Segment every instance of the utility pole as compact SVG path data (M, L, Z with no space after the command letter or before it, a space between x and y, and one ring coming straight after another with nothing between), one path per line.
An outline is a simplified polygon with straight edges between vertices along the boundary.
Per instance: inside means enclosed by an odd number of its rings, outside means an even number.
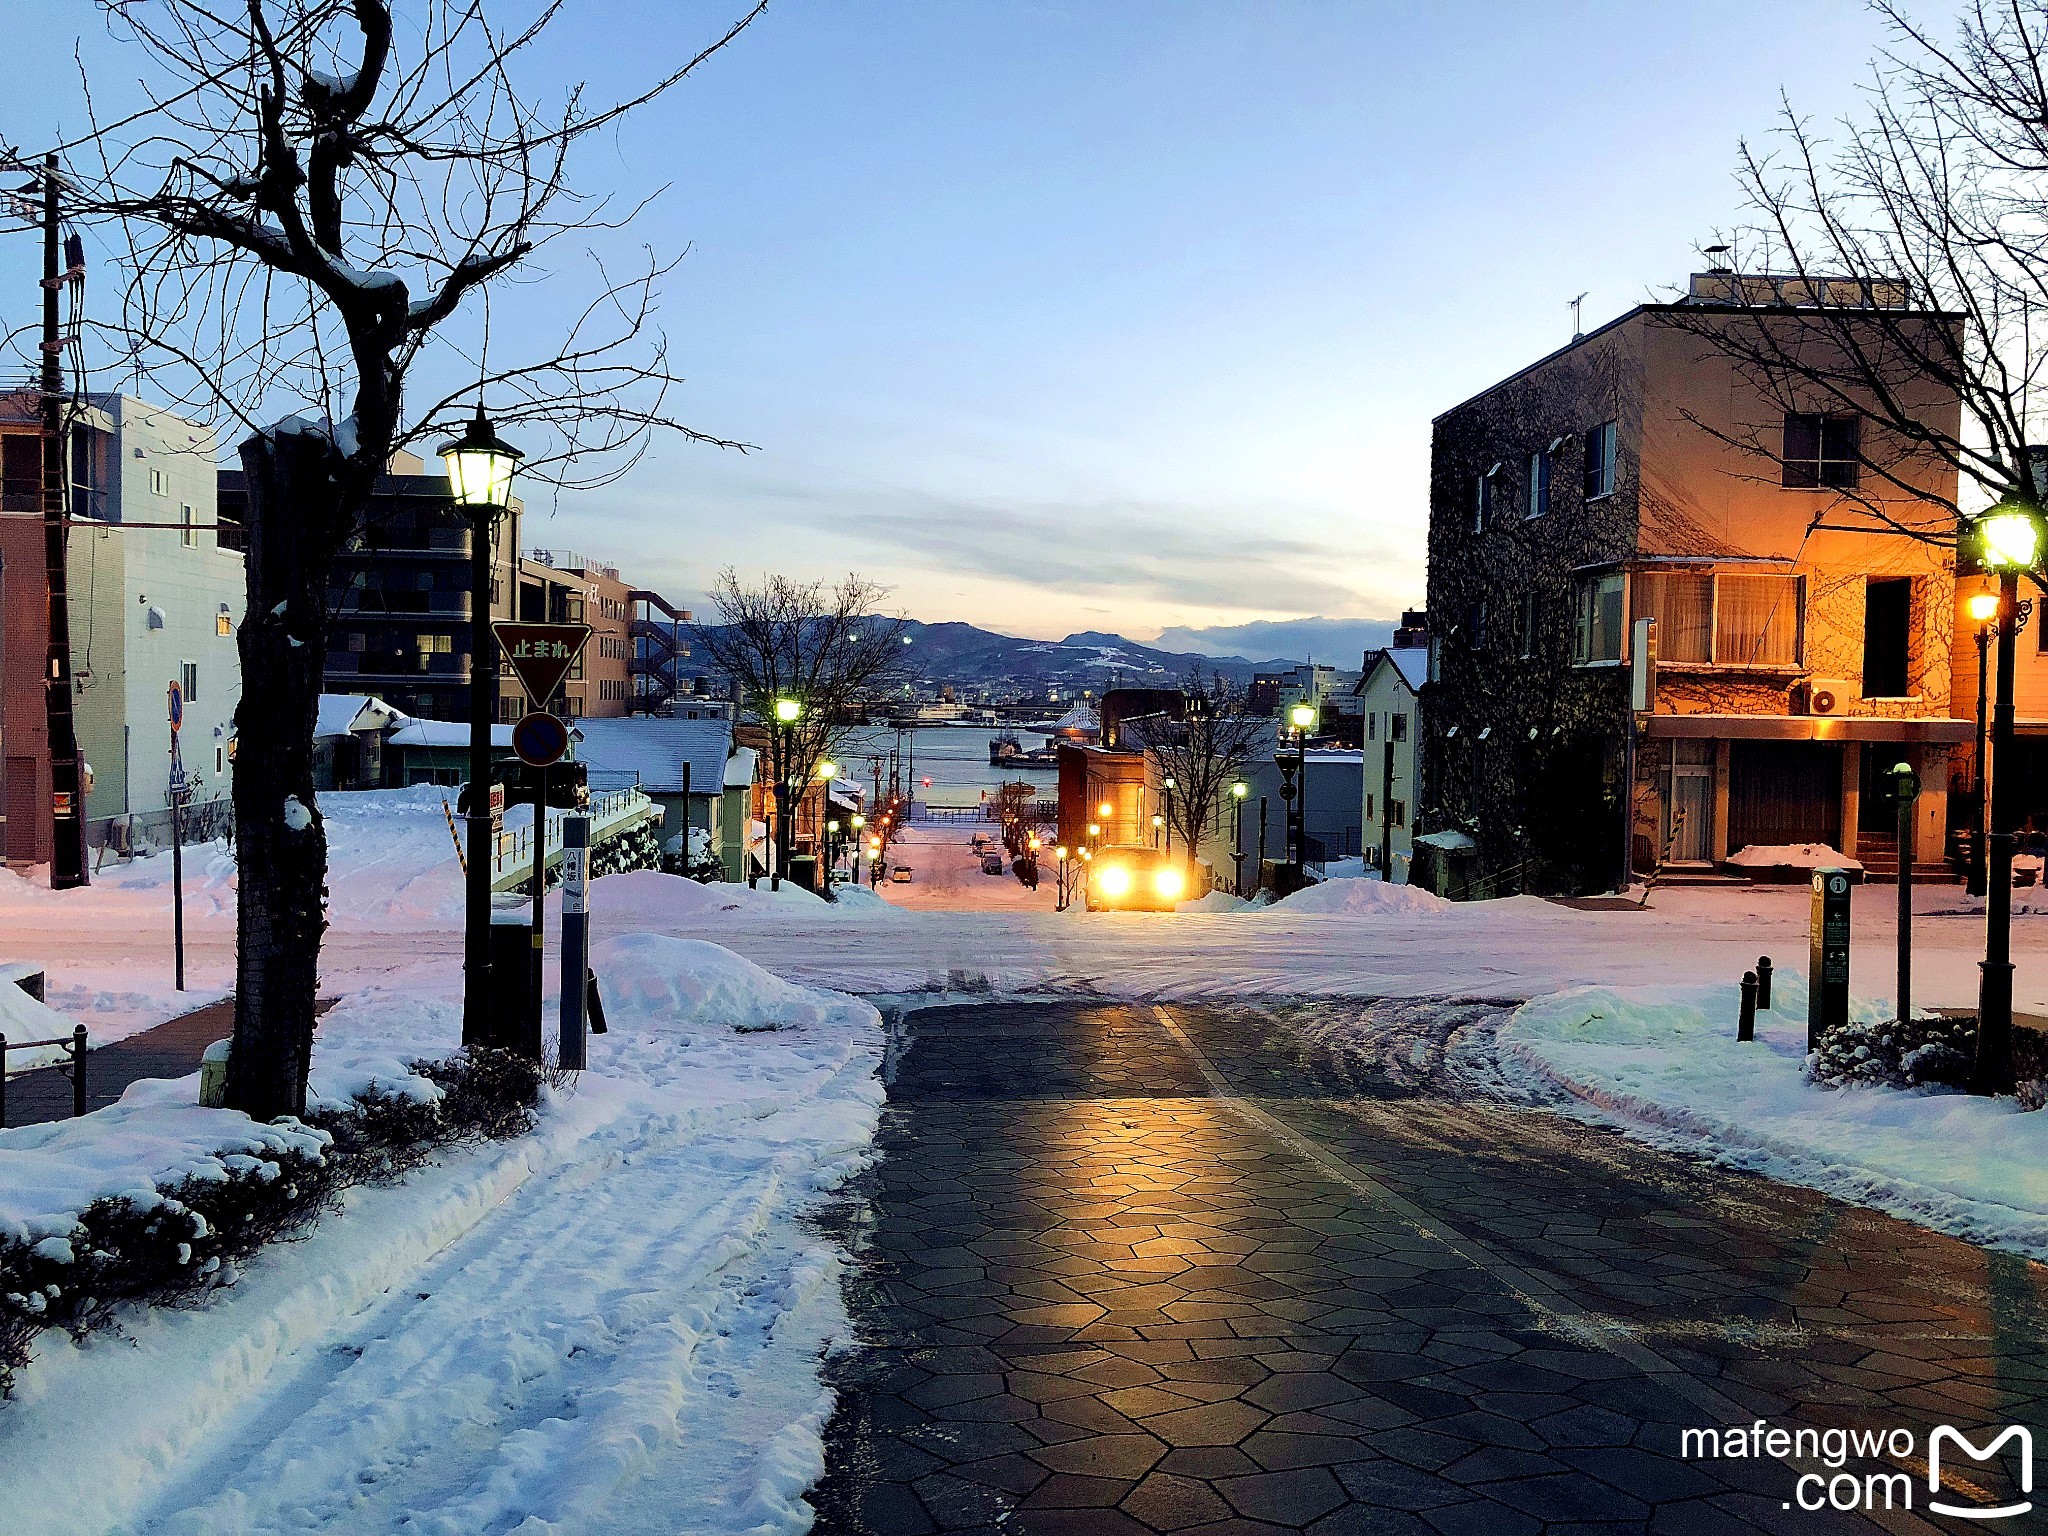
M42 489L48 610L45 694L53 833L51 887L60 890L83 886L90 882L84 847L83 777L76 737L69 626L66 498L68 459L62 364L60 231L58 157L46 155L41 175L43 255L40 392L42 412Z

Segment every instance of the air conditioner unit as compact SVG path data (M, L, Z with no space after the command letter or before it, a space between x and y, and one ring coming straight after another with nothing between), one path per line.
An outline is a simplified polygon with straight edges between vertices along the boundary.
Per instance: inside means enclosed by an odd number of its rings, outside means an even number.
M1809 712L1814 715L1838 715L1847 713L1851 702L1860 696L1860 684L1854 679L1814 677L1808 680L1807 695Z

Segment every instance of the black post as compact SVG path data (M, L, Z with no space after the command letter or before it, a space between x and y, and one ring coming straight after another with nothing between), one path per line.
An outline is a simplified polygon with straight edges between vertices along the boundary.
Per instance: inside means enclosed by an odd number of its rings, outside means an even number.
M81 1023L74 1028L72 1046L73 1118L82 1117L87 1113L86 1065L87 1053L87 1031Z
M1297 891L1305 886L1306 803L1307 794L1306 771L1306 729L1298 729L1296 747L1296 781L1293 885Z
M47 647L44 677L47 745L51 776L52 853L51 888L69 889L90 883L84 848L85 807L82 766L76 738L69 622L66 487L68 474L59 295L64 280L60 260L59 159L54 153L46 156L41 180L43 228L42 326L40 384L42 425L42 501L47 602Z
M562 928L559 946L560 971L559 1028L557 1064L562 1070L582 1070L586 1064L586 995L589 975L587 891L588 855L591 819L587 814L565 816L562 876Z
M170 792L171 831L173 843L174 986L177 991L185 991L185 937L182 889L182 811L183 785L174 779ZM177 736L174 728L172 735L173 762L176 763Z
M1967 894L1984 895L1986 890L1986 799L1989 783L1986 769L1988 688L1988 661L1991 632L1989 626L1980 623L1977 632L1978 681L1976 705L1975 763L1972 820L1971 854Z
M542 1060L542 1000L544 953L544 900L545 894L548 769L542 765L533 770L534 795L531 957L529 984L525 990L527 1016L530 1022L524 1036L531 1044L531 1060Z
M4 1033L0 1033L0 1129L4 1129L6 1125L7 1042Z
M1757 1006L1764 1011L1772 1011L1771 988L1773 965L1769 955L1759 957L1756 968L1756 974L1758 981L1758 993Z
M1257 850L1257 873L1255 887L1263 888L1265 856L1268 838L1269 804L1269 796L1262 795L1260 799L1259 830Z
M1755 1015L1757 1010L1760 984L1758 973L1754 971L1746 971L1743 976L1740 985L1740 1007L1737 1038L1739 1043L1753 1041L1755 1037Z
M1895 768L1894 781L1898 793L1897 826L1899 861L1897 896L1897 1017L1902 1024L1911 1019L1912 888L1914 869L1914 812L1919 780L1910 771L1900 772ZM1902 762L1897 769L1907 769Z
M1816 1051L1823 1036L1847 1023L1850 956L1850 883L1848 871L1831 867L1816 870L1813 875L1810 920L1809 1001L1807 1052Z
M492 814L491 730L498 709L499 663L496 639L490 623L493 509L482 505L471 507L470 562L471 652L469 686L470 753L466 835L463 1045L478 1046L492 1043L491 1009L491 873L495 824Z
M1169 786L1164 793L1165 821L1165 852L1170 855L1172 850L1173 828L1173 790Z
M2012 1052L2012 1001L2013 967L2010 957L2011 899L2016 800L2003 783L2015 744L2014 692L2018 609L2018 572L2002 571L1999 588L1997 686L1991 724L1988 811L1985 959L1981 962L1978 1021L1969 1089L1976 1094L2010 1093L2015 1085Z
M1244 852L1242 830L1243 797L1233 795L1233 894L1242 897L1242 864Z

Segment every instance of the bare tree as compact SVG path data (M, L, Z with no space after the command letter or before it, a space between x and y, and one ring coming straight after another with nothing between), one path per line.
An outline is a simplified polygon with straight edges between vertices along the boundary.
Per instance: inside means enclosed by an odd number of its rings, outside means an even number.
M1853 420L1862 427L1833 503L1817 512L1816 526L1844 526L1952 545L1964 508L1937 488L1950 470L1976 498L2048 496L2041 469L2027 451L2048 371L2048 0L1975 0L1962 14L1955 44L1946 45L1889 0L1878 0L1895 40L1876 62L1866 106L1833 141L1787 102L1775 143L1742 145L1738 174L1754 218L1712 249L1720 267L1705 303L1680 309L1671 320L1731 356L1768 399L1788 413ZM1715 433L1765 462L1758 473L1778 478L1785 453L1779 420L1751 432ZM1960 409L1929 409L1937 401L1960 401Z
M571 173L576 146L680 82L754 19L759 7L631 97L599 105L573 85L550 108L515 78L566 6L559 0L486 8L480 0L428 0L399 17L388 0L252 0L222 8L194 0L99 0L113 31L135 45L141 100L69 146L67 212L108 225L125 244L126 286L117 342L171 402L248 431L239 453L248 476L247 616L238 636L243 675L234 794L240 886L235 1034L228 1102L260 1118L303 1111L325 897L326 840L312 785L312 735L327 646L327 580L333 556L359 528L392 450L451 431L466 400L489 398L500 425L542 435L526 465L555 484L587 483L621 471L657 426L699 438L666 410L674 375L653 317L662 262L620 276L595 257L561 336L539 357L497 365L485 355L488 320L464 301L513 274L542 278L541 254L573 234L615 229L632 213L580 188ZM415 376L434 382L424 405L406 402Z
M1244 691L1217 673L1203 674L1197 667L1181 687L1187 703L1181 719L1161 717L1145 724L1145 747L1162 782L1172 779L1170 820L1192 858L1215 827L1232 783L1243 775L1252 764L1275 749L1277 738L1272 717L1248 713Z
M788 863L794 815L818 767L863 719L865 711L901 670L905 621L879 611L887 589L852 573L833 586L769 574L756 586L743 585L732 568L724 569L710 594L719 622L696 628L695 639L714 669L730 682L736 696L767 728L776 825L776 883ZM793 719L778 716L777 701L794 707Z

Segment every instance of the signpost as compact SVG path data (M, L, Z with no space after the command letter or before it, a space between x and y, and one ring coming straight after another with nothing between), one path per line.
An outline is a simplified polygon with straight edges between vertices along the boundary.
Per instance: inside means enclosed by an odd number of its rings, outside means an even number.
M560 1015L558 1065L565 1070L582 1070L586 1065L585 992L588 969L588 920L587 901L588 859L591 818L580 813L563 818L562 921L560 956Z
M1850 873L1834 866L1814 870L1810 914L1810 942L1808 1052L1816 1050L1824 1032L1847 1024L1850 947Z
M1889 772L1897 805L1897 831L1899 858L1897 894L1897 1018L1902 1025L1911 1018L1912 895L1914 870L1915 808L1921 785L1918 775L1909 763L1901 761Z
M524 1034L539 1055L548 801L547 768L562 758L569 746L568 728L547 707L586 646L591 630L585 623L536 623L493 621L492 628L504 656L527 695L531 708L512 729L513 747L522 762L535 769L532 878L531 963L527 1015L532 1024ZM575 987L579 1013L582 988L580 972ZM582 1051L580 1018L576 1054ZM569 1005L565 970L564 1009ZM588 821L583 821L587 849ZM568 856L565 843L565 878Z
M174 981L175 990L185 991L185 956L182 887L182 808L189 791L182 763L180 743L184 700L180 683L172 680L167 687L167 711L169 726L169 777L167 797L170 811L173 861Z

